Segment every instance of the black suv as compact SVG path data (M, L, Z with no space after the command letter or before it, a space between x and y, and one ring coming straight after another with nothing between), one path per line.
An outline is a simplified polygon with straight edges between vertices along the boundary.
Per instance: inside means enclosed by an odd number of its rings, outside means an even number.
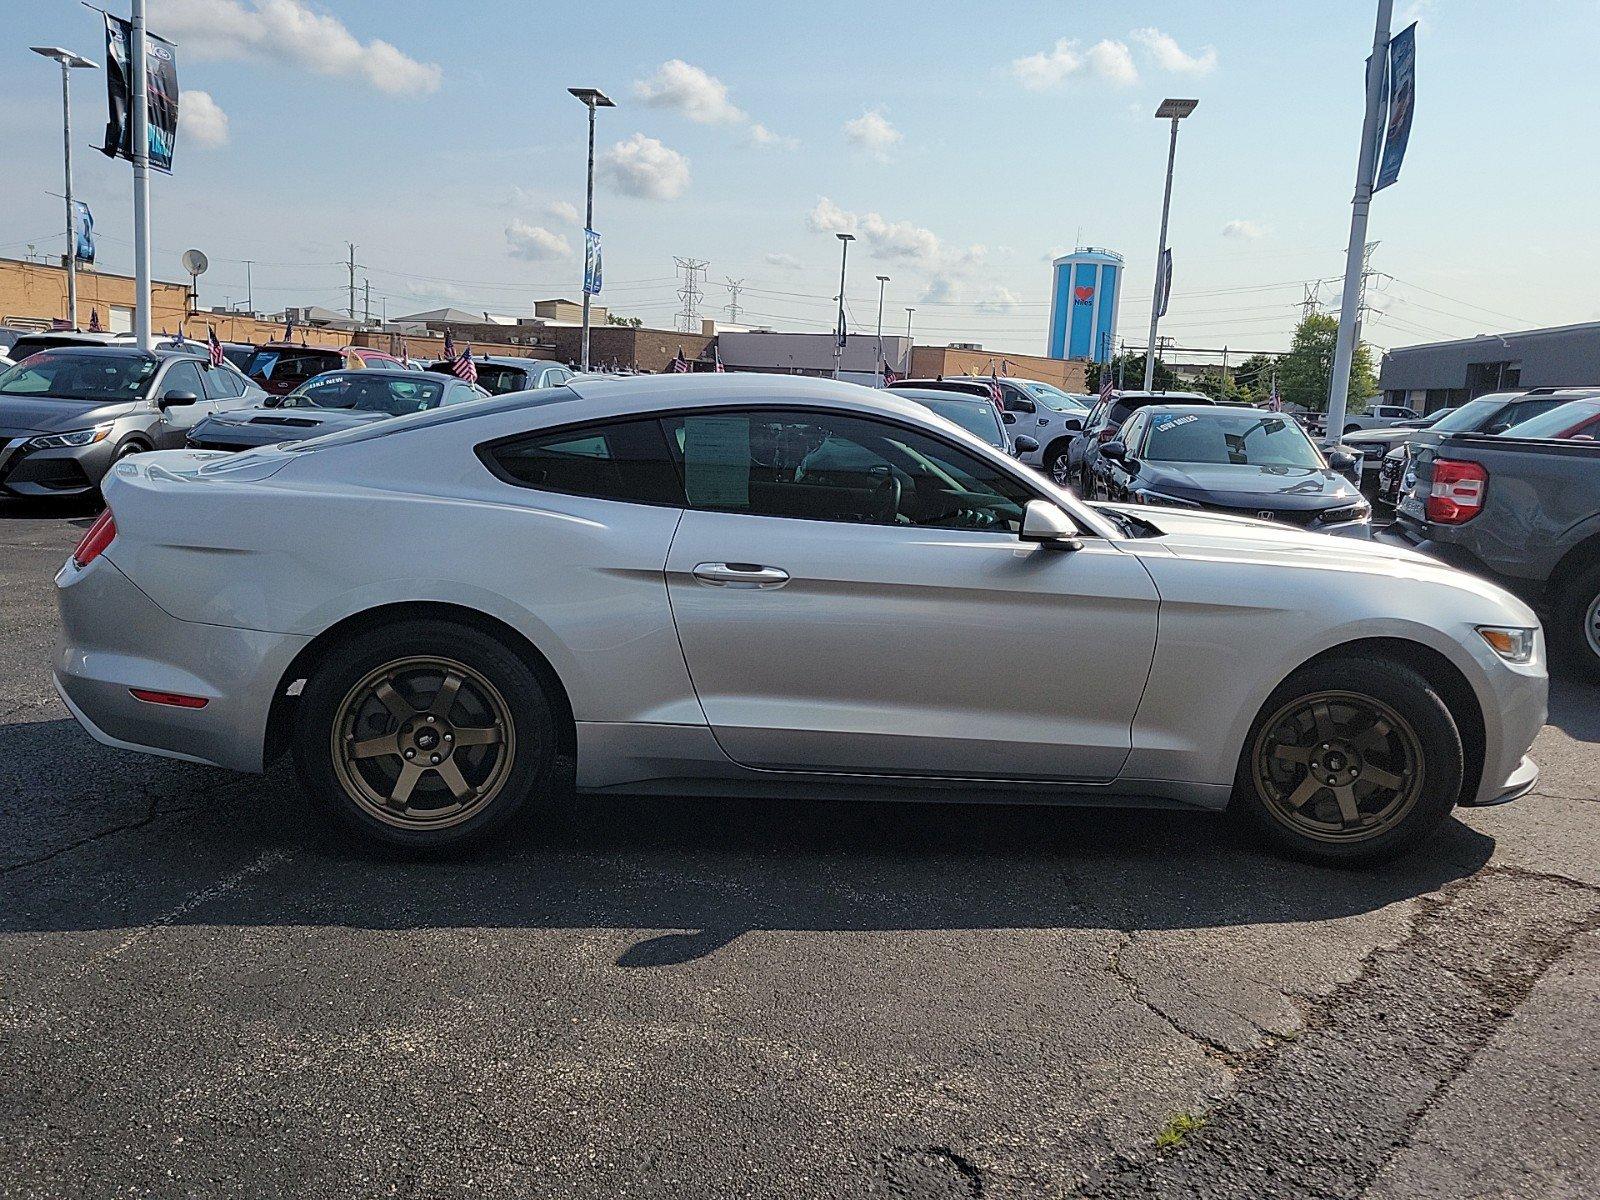
M1154 404L1212 405L1214 401L1203 394L1177 391L1129 391L1115 393L1108 399L1098 400L1085 418L1083 431L1074 438L1064 462L1058 459L1050 465L1050 475L1059 486L1076 485L1080 496L1092 495L1093 472L1098 464L1100 446L1113 439L1130 416L1141 408Z

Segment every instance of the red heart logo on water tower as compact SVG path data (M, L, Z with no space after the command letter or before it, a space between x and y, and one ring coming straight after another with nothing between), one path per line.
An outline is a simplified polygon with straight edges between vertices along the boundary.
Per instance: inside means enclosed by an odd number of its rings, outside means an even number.
M1075 299L1077 303L1088 303L1092 301L1094 294L1094 288L1091 286L1077 286L1074 290Z

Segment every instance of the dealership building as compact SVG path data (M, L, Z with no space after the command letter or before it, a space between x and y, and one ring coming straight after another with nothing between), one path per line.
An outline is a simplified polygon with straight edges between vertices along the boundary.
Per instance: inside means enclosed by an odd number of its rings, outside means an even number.
M1548 387L1600 386L1600 321L1504 334L1487 334L1459 340L1400 347L1386 353L1380 365L1379 384L1388 403L1405 404L1425 412L1456 405L1486 393Z

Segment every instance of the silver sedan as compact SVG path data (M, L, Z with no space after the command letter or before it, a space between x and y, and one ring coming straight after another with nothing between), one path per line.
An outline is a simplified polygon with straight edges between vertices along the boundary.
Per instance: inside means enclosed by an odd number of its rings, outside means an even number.
M1544 644L1535 614L1504 590L1402 549L1338 540L1250 519L1160 508L1086 504L919 404L848 384L747 374L578 380L234 456L179 450L120 462L104 486L109 510L57 576L63 631L54 677L72 713L101 742L253 772L291 751L308 792L354 832L391 845L424 849L482 838L563 801L556 763L571 756L582 792L927 798L1235 809L1264 837L1288 852L1337 863L1382 858L1414 844L1459 804L1499 803L1531 789L1537 772L1526 753L1546 714Z

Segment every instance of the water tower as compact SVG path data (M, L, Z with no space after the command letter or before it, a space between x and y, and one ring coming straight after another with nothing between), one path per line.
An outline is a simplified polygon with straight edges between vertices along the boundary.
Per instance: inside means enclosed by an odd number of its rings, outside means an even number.
M1115 337L1117 309L1121 296L1124 261L1120 254L1102 248L1082 247L1053 261L1050 315L1046 351L1053 358L1085 358L1098 362L1107 362L1111 359Z

